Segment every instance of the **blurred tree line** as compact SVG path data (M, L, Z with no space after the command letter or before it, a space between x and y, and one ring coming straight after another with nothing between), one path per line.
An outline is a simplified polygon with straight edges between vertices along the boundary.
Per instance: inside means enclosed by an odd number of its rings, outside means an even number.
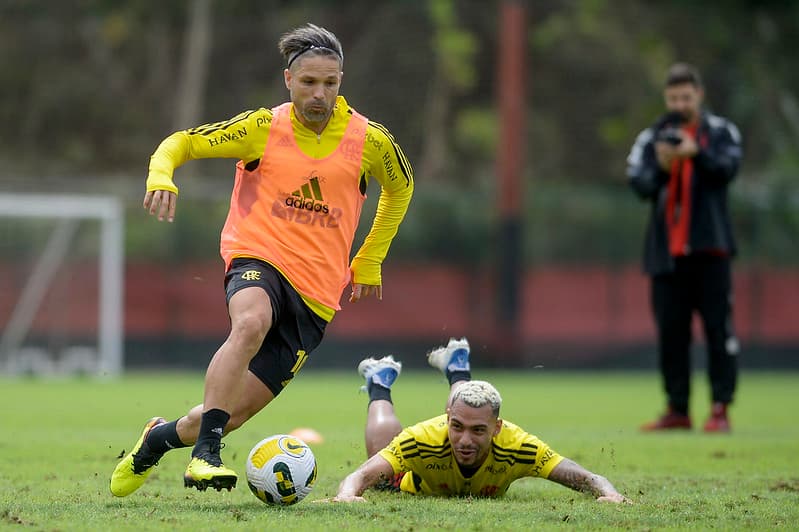
M125 196L130 209L127 249L133 256L212 256L226 211L233 173L232 161L191 162L175 174L181 190L178 224L160 231L138 211L149 157L161 139L174 130L225 119L245 109L272 106L287 100L276 42L282 32L310 21L335 31L346 51L342 92L360 112L387 126L404 148L416 171L417 194L391 255L417 260L466 260L475 266L489 261L495 211L495 159L499 127L496 108L500 0L332 1L244 0L3 0L0 4L0 118L5 125L0 146L0 191L99 192ZM799 264L799 191L795 177L799 169L799 76L794 55L799 46L799 2L742 0L719 2L620 0L539 0L528 2L526 156L524 172L526 260L530 263L552 261L625 263L638 260L647 209L625 188L625 157L636 135L662 112L661 86L667 66L678 59L696 64L705 75L708 108L736 122L744 135L745 163L734 190L734 212L744 259ZM377 190L370 189L372 208Z

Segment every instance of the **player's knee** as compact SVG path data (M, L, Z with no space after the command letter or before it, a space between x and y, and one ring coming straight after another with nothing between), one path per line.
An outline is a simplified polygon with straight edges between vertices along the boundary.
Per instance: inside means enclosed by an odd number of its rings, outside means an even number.
M237 317L232 324L231 331L231 336L234 336L242 342L260 345L267 333L271 325L270 316L266 313L254 311Z

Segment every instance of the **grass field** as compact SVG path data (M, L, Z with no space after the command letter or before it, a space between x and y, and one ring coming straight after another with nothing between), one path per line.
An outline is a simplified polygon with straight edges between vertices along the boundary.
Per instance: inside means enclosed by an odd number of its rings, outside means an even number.
M315 427L327 440L313 448L319 464L318 484L305 502L289 508L268 507L252 496L243 481L231 492L185 490L181 476L190 454L184 448L167 455L142 489L123 500L111 497L107 482L121 452L131 448L146 420L156 414L172 419L200 400L202 389L201 374L136 374L117 380L66 379L62 380L0 379L0 529L65 530L251 530L269 528L292 530L522 530L572 528L631 529L796 529L799 525L799 373L743 373L732 417L734 432L729 435L707 435L697 430L675 434L641 434L635 428L662 410L659 381L654 373L481 372L474 376L495 382L504 398L502 415L549 443L555 450L611 480L618 489L636 502L630 506L607 505L543 479L524 479L515 483L503 499L436 499L367 492L367 504L345 505L312 502L333 495L340 480L364 458L363 431L366 397L356 392L361 383L355 372L339 373L307 370L275 402L238 431L226 438L225 462L242 474L249 447L265 436L304 426ZM432 372L405 372L394 387L394 400L403 423L411 423L440 413L448 390L441 377ZM702 375L696 374L692 406L695 424L701 426L708 408L707 388Z

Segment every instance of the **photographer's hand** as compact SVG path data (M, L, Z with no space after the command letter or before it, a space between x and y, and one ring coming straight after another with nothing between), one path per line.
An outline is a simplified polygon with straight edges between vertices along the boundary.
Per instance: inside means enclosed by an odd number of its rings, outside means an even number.
M699 147L693 136L688 134L683 134L682 137L683 138L682 142L675 147L675 156L682 159L693 158L699 152Z
M662 170L667 172L671 170L672 161L674 160L677 155L677 147L666 142L658 141L654 143L655 152L658 163Z

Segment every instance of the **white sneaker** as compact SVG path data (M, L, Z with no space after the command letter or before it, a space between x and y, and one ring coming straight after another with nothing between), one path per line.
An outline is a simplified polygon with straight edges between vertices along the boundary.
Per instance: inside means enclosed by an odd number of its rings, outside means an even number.
M387 356L379 359L371 357L365 359L360 362L358 366L358 373L365 378L367 385L362 386L362 390L366 390L369 381L389 389L401 372L402 362L395 361L392 355Z
M469 360L470 348L468 340L465 337L460 339L451 338L447 346L443 346L435 349L428 354L428 363L433 367L438 369L446 375L447 371L451 372L458 371L470 371L470 365Z

